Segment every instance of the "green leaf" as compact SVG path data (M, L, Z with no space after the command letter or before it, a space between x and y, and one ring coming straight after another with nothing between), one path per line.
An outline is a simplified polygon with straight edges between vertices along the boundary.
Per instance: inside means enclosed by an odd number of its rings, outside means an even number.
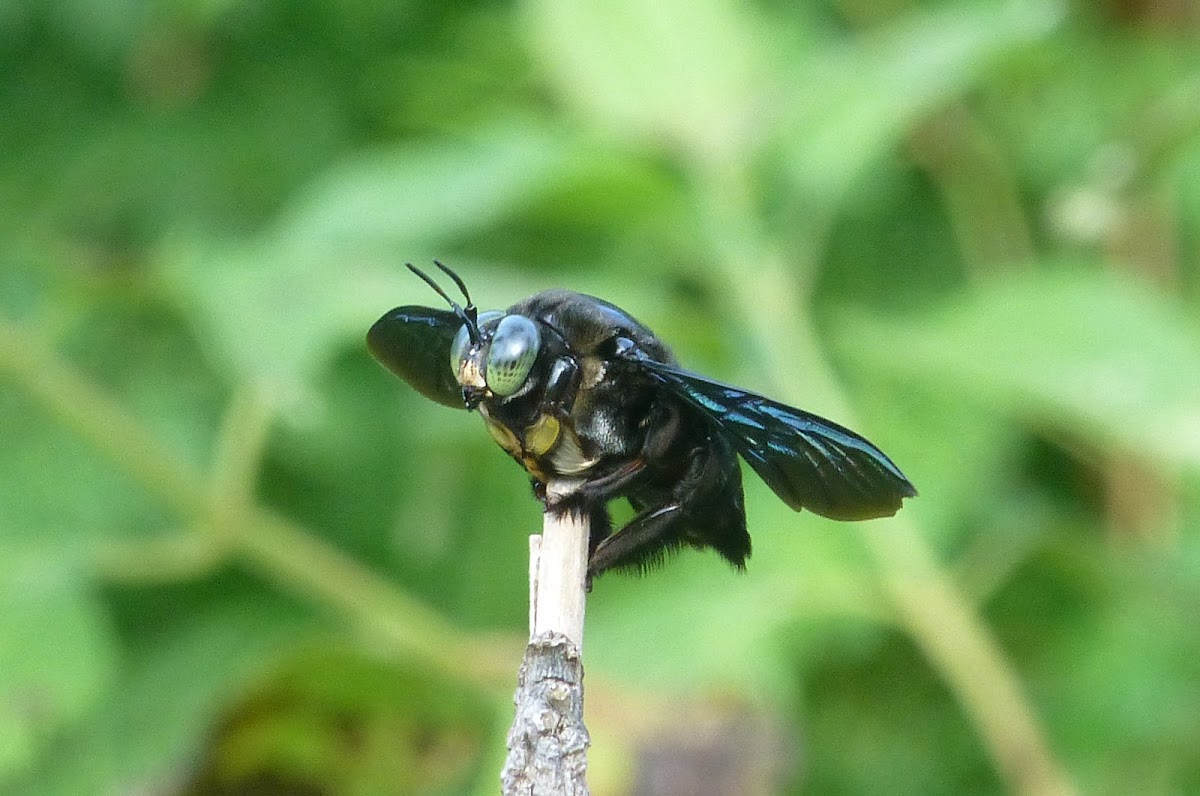
M794 630L799 619L811 628L816 621L834 618L845 624L847 619L876 621L887 615L872 585L867 582L858 538L847 526L786 508L762 483L748 480L746 502L755 551L744 573L738 573L710 552L683 551L643 580L610 575L596 582L588 607L587 650L589 671L646 687L677 691L717 688L730 692L782 696L795 687L792 653L781 641L781 629Z
M278 652L302 638L306 624L277 603L242 599L212 606L204 615L190 617L176 629L156 637L144 633L139 639L140 647L129 652L126 667L103 705L44 761L40 771L19 791L30 796L71 793L127 793L161 789L186 777L188 761L195 755L208 729L221 710L229 705L252 676L259 675Z
M921 317L892 321L857 315L845 318L838 326L837 343L843 355L857 365L899 379L915 381L1009 411L1053 422L1078 435L1174 464L1200 465L1200 331L1183 306L1147 287L1099 273L1070 271L1037 273L984 284L945 307Z
M292 410L303 406L316 371L334 349L350 340L361 341L370 325L418 282L401 265L427 251L432 257L454 237L492 225L504 214L538 198L577 165L575 144L526 129L491 130L476 146L447 147L418 145L360 156L338 166L286 211L274 230L253 241L222 244L199 239L175 240L160 255L166 276L220 362L245 383L257 384Z
M23 546L33 535L39 544L63 553L80 551L111 538L129 538L158 532L170 520L158 503L71 430L63 427L22 393L7 384L0 384L0 415L4 423L4 455L0 457L0 481L6 494L21 498L0 500L0 546L14 544Z
M994 520L995 507L1002 502L1012 484L1001 475L1010 472L1020 451L1020 428L994 409L959 400L957 395L911 385L898 390L893 380L874 372L861 374L855 397L856 414L864 424L860 429L891 457L917 487L920 499L905 501L904 509L927 534L946 545L979 530L976 520L983 512Z
M117 655L107 617L88 589L81 567L61 550L45 550L28 544L18 545L6 541L0 545L0 784L30 768L56 735L83 718L97 703L113 678Z
M617 0L600 4L581 0L531 0L525 5L531 41L563 96L581 110L596 127L624 138L676 145L704 158L736 158L756 142L758 121L765 99L761 31L747 6L726 0Z
M290 256L301 255L316 246L327 253L397 248L402 251L428 245L490 225L543 194L570 165L578 150L568 138L542 132L536 125L514 123L482 131L468 141L411 145L361 153L341 162L304 191L278 221L270 245L282 247ZM345 263L330 267L329 277L344 271Z
M1063 15L1063 4L1054 0L996 4L953 4L932 12L914 13L892 27L869 33L853 45L839 45L809 55L796 65L794 80L789 83L790 110L781 114L780 131L786 156L786 170L806 199L835 204L867 165L895 146L929 110L965 92L988 76L1002 59L1017 53L1050 33Z

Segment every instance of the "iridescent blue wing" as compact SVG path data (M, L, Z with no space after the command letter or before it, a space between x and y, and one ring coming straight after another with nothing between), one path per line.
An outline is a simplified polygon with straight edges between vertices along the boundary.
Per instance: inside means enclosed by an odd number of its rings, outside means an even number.
M444 405L456 408L465 408L461 388L451 368L450 353L455 336L463 323L453 312L419 306L404 306L389 311L372 326L367 335L367 345L373 356L382 364L427 398Z
M835 520L862 520L894 515L901 507L903 498L916 496L917 490L894 463L875 445L847 428L813 414L778 403L763 396L634 354L640 365L658 382L708 419L728 436L738 452L766 483L791 509L805 509Z

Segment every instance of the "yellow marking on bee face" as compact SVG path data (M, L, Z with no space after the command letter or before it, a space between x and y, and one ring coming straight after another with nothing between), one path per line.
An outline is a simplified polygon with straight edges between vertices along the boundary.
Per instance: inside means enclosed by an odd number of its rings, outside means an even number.
M522 447L519 441L516 437L508 428L485 417L485 425L489 433L492 437L506 452L515 457L521 457L523 452Z
M544 483L554 471L552 465L549 471L543 466L551 461L548 455L558 447L561 441L565 440L564 430L558 418L548 414L540 415L535 422L526 428L520 438L512 430L492 418L485 407L480 408L487 430L500 447L520 462L531 475Z
M543 414L530 426L525 431L525 449L535 456L543 456L551 450L558 440L561 430L561 426L557 418L548 414Z

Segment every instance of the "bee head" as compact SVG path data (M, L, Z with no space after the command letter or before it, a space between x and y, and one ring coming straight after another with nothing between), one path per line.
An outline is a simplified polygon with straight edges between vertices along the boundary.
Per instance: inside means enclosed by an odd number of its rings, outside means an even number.
M473 409L483 400L494 397L505 398L517 394L526 384L541 347L541 337L536 322L523 315L492 311L479 314L462 281L451 269L436 261L435 265L452 279L462 292L467 302L466 308L458 305L428 276L409 263L407 267L419 276L447 301L462 324L450 348L450 366L462 388L464 402L468 409Z

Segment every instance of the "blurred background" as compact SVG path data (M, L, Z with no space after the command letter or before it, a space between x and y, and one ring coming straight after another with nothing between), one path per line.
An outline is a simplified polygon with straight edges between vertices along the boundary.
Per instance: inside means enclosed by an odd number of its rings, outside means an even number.
M440 259L459 270L482 308L504 307L541 288L568 287L614 301L660 333L687 366L850 424L886 449L922 491L895 519L849 526L790 511L747 472L747 506L756 552L741 576L712 556L686 552L645 578L604 576L589 598L585 664L594 794L1200 793L1200 10L1187 0L940 2L647 0L421 3L403 0L63 0L0 3L0 793L22 794L494 794L526 627L526 536L541 525L526 479L471 416L426 401L368 358L362 335L391 306L440 301L402 265Z

